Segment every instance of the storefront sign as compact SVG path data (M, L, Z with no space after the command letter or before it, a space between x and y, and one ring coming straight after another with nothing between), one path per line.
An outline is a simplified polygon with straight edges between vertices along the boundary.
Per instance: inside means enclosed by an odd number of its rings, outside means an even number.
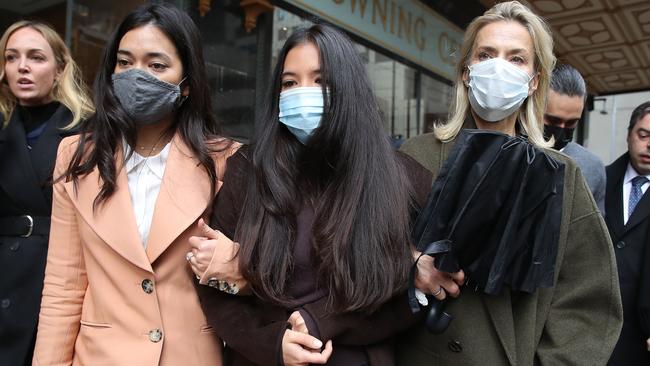
M454 67L458 51L462 42L463 31L417 0L285 0L286 2L322 18L428 69L450 80L454 80Z

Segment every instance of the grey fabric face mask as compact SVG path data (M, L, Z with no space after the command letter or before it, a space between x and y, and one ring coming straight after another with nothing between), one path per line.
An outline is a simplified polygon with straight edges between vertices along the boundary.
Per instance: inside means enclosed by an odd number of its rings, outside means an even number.
M130 116L137 125L146 125L155 124L170 114L181 105L185 98L181 97L180 85L184 79L177 85L168 83L159 79L147 72L140 69L135 68L124 72L112 74L113 91L125 112Z

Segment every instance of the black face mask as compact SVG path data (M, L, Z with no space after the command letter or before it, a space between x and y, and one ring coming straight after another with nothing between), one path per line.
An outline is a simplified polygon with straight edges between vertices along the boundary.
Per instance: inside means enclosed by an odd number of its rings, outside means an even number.
M552 125L544 124L544 136L547 141L552 137L556 139L553 148L557 150L560 150L565 147L568 143L572 141L573 136L574 128L563 128Z

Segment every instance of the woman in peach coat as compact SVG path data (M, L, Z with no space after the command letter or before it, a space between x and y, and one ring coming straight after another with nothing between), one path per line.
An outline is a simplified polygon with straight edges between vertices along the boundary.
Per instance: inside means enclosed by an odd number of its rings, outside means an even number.
M209 204L219 188L226 159L237 146L218 136L219 128L212 117L199 32L187 14L170 6L143 5L126 17L108 43L95 85L96 114L82 125L80 135L64 139L61 143L56 163L51 232L39 325L33 365L138 365L221 365L222 342L207 324L192 282L194 276L186 263L190 235L198 235L198 220L209 215Z

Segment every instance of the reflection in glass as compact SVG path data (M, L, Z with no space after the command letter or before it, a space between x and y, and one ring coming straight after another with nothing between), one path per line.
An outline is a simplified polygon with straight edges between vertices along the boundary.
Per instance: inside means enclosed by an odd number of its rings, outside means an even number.
M423 74L421 82L421 114L420 121L422 121L422 127L417 134L425 133L433 131L433 127L434 123L439 122L444 123L447 119L450 106L452 99L452 86L441 82Z
M203 38L208 81L212 96L212 105L217 118L224 127L224 135L246 142L252 135L254 124L254 118L256 78L256 63L258 55L258 38L259 26L250 33L245 32L242 21L244 19L243 10L237 1L213 1L210 10L203 18L199 16L196 10L190 13L198 26Z

